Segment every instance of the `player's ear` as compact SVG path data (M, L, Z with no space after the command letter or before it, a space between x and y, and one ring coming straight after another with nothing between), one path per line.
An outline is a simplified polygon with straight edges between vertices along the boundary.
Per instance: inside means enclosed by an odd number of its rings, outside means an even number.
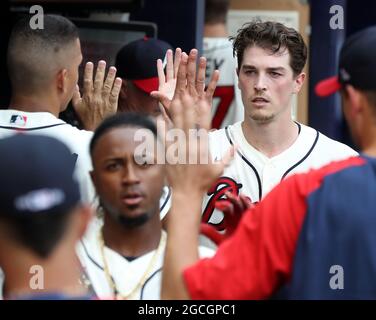
M68 86L68 73L67 69L62 69L58 71L56 78L57 87L62 93L66 93Z
M361 112L362 112L363 108L363 96L361 92L353 87L352 85L346 85L344 89L346 93L349 104L348 103L349 108L348 112L351 117L354 117Z
M300 91L305 79L306 75L304 72L302 72L297 76L296 76L294 80L294 84L293 93L296 94Z

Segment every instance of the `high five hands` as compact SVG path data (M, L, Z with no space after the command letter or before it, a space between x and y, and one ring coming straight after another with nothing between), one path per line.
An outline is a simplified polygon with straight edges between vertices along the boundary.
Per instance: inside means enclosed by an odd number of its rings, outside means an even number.
M100 60L93 80L94 66L92 62L88 62L85 67L84 73L83 90L82 98L81 96L78 85L77 85L72 98L72 103L75 110L86 130L94 130L103 119L117 112L118 100L122 82L121 78L115 78L116 74L116 67L110 67L106 79L105 77L106 61Z
M189 95L193 100L196 103L201 100L205 100L211 108L212 105L213 95L219 79L219 71L215 70L206 89L205 86L206 58L201 56L198 60L198 69L197 66L197 61L198 53L197 49L192 49L188 55L179 48L177 48L175 52L175 56L174 60L172 50L168 50L166 54L167 56L166 75L164 74L163 65L161 60L157 60L157 66L159 78L159 89L151 93L152 96L159 99L161 106L161 111L165 121L169 122L171 117L171 103L174 98L180 98L185 94Z

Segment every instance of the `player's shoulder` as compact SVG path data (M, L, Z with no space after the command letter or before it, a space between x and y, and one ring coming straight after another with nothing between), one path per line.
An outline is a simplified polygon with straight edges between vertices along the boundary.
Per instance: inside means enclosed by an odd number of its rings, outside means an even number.
M293 175L285 179L280 185L281 193L284 189L288 193L293 192L293 190L297 191L300 194L308 194L314 190L320 187L322 183L326 178L335 176L335 179L343 179L348 172L352 172L354 168L364 167L367 163L367 160L363 157L357 155L353 156L350 156L341 160L333 161L317 169L312 169L307 172ZM350 176L352 177L355 176L351 173Z
M238 130L238 127L241 127L241 121L240 121L233 124L225 126L224 128L216 129L212 129L209 133L209 139L211 140L218 139L225 140L229 142L231 141L231 137L233 134L233 132Z
M316 140L315 151L319 151L322 156L334 156L334 159L340 159L358 155L358 152L357 152L347 145L341 142L335 140L329 137L315 129L306 125L300 124L302 132L307 136L310 136Z
M225 135L225 128L220 128L222 129L211 129L208 134L209 135L209 139L214 139Z
M232 141L230 137L233 125L229 125L224 128L220 129L213 130L209 132L209 145L212 156L216 157L227 151L230 146L232 145Z
M67 123L65 126L55 127L57 128L52 128L51 132L53 132L56 137L57 137L74 147L82 150L80 153L88 148L89 145L93 135L92 131L83 130L71 125Z

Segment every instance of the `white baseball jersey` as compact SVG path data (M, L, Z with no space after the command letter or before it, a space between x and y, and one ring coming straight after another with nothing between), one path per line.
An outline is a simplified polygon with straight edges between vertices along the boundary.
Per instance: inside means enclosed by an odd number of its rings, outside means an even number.
M79 129L69 124L47 112L26 112L9 109L7 110L0 110L0 139L19 132L31 134L47 135L55 138L66 144L74 155L77 156L75 172L75 176L80 185L80 189L83 201L97 206L95 199L95 190L88 172L92 170L92 164L89 151L89 147L93 132ZM171 205L171 193L169 187L164 187L160 203L161 220L166 215Z
M236 60L233 56L233 52L232 45L228 38L217 38L205 37L203 41L203 54L207 59L206 84L208 84L214 70L218 69L220 72L220 77L214 94L212 114L212 128L223 128L228 125L243 120L244 116L244 109L240 92L238 88L238 78L236 72Z
M127 299L140 300L160 300L162 267L164 259L166 233L162 231L162 242L164 240L160 249L154 250L144 255L133 260L129 261L124 257L108 247L104 247L104 253L110 274L120 295L125 296L137 288L132 296L127 297ZM77 247L78 256L89 280L96 294L100 298L107 299L114 296L113 288L108 279L104 270L104 262L99 235L102 225L101 220L95 219L91 225L89 230ZM209 257L214 255L214 251L208 248L200 247L200 257Z
M81 130L67 123L48 112L26 112L9 109L7 110L0 110L0 138L19 133L45 135L53 137L61 141L66 144L73 154L77 157L75 171L75 176L80 186L82 198L85 202L92 203L94 200L94 189L89 174L92 167L89 151L89 144L94 132Z
M247 141L243 134L241 126L241 121L237 123L220 130L210 132L209 137L209 143L211 154L214 159L221 159L222 155L229 149L231 145L238 144L238 149L233 161L225 170L223 174L213 187L209 190L204 199L203 206L203 221L213 223L219 230L223 229L223 214L214 208L215 201L221 199L225 198L224 192L232 190L237 194L242 193L249 197L253 203L258 202L275 186L286 177L296 173L301 173L310 169L315 169L320 167L333 161L344 159L357 154L358 153L346 145L331 139L314 129L310 127L297 123L299 130L299 135L295 142L287 149L278 155L271 158L269 158L257 150L251 145Z

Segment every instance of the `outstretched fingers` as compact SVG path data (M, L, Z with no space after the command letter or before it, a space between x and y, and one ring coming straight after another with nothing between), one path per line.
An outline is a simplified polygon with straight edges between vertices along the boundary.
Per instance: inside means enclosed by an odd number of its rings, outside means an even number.
M92 62L87 62L85 66L84 73L83 87L84 95L87 94L91 93L93 90L93 72L94 66Z
M219 75L219 70L215 70L212 75L211 79L206 90L206 100L210 103L208 104L212 105L213 96L218 83L220 74Z
M202 97L204 96L205 92L205 83L206 69L207 61L205 57L200 57L199 62L198 70L197 74L196 85L196 90L199 96Z
M111 105L115 112L117 110L118 102L118 100L122 84L122 79L118 77L117 77L112 88L109 98L109 101Z
M179 66L177 76L177 80L175 92L174 97L178 95L178 96L182 94L185 91L187 83L187 71L188 55L184 52L183 52L181 57L181 61Z
M174 70L173 57L173 53L171 49L168 49L166 53L166 80L173 79L174 77ZM163 62L159 59L161 61L160 65L160 69L162 70L163 73Z
M176 48L175 52L174 63L174 76L176 79L178 71L181 60L182 52L181 48Z
M113 67L110 67L105 81L103 85L103 95L106 96L110 95L112 89L114 84L116 73L117 72L116 68L112 66Z
M197 56L198 52L197 49L192 49L189 54L188 58L187 73L187 79L188 89L189 93L193 96L197 94L195 90L196 88L196 76L197 60Z
M101 95L102 93L103 84L105 75L106 63L104 60L100 60L98 63L94 81L94 94L97 95Z

